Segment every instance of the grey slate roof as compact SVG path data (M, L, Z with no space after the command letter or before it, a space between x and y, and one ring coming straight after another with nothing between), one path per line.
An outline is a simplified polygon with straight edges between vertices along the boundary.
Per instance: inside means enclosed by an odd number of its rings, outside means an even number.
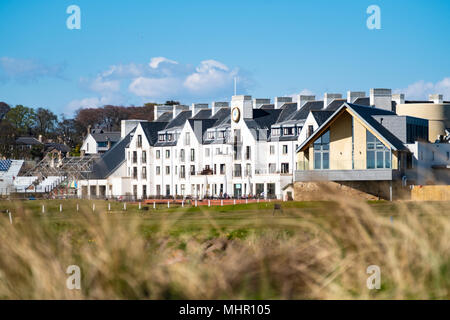
M45 143L45 152L48 152L54 150L60 151L66 153L70 151L70 149L67 145L59 143Z
M192 114L190 110L186 110L188 111L183 111L178 114L175 118L176 119L171 120L164 129L168 129L182 126L191 115Z
M312 115L316 121L318 125L319 126L325 122L334 112L333 111L319 110L321 111L316 110L312 110L314 111L311 111Z
M334 116L338 114L342 109L347 108L354 112L367 126L371 128L386 140L391 147L395 150L405 150L406 148L402 142L394 135L371 116L378 115L395 115L395 113L387 110L374 108L373 107L363 106L347 103L345 103L338 109L309 137L297 148L297 152L301 150L305 146L309 144L309 142L313 140L323 127L325 127Z
M130 142L131 138L134 133L136 129L133 129L128 135L118 142L98 159L94 162L92 171L90 174L89 179L105 179L117 169L125 160L125 149Z
M160 115L160 117L153 121L158 122L168 122L172 120L173 116L172 117L172 112L164 112L164 113Z
M297 103L285 103L280 109L282 110L276 122L276 123L280 123L290 119L297 110Z
M15 140L16 144L23 145L37 145L42 144L39 140L33 137L20 137Z
M106 141L116 142L120 140L121 134L120 132L91 132L92 137L93 137L96 142L108 142Z
M201 110L197 112L197 114L193 117L191 118L196 119L207 119L211 117L212 110L210 109L201 109Z
M362 98L357 98L354 102L353 104L365 106L370 106L370 99L369 97L366 97Z
M140 124L143 130L150 145L155 145L158 139L158 131L162 130L166 127L168 123L166 122L141 122Z
M216 119L189 119L188 121L196 136L198 140L202 143L204 139L203 138L205 133L207 129L212 128L216 121Z

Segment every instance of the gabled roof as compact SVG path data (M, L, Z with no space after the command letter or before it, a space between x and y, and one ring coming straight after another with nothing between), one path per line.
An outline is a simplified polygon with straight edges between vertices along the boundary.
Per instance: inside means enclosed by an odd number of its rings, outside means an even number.
M194 119L207 119L211 117L212 111L211 109L200 109L195 116L191 117Z
M15 140L16 144L25 145L37 145L42 144L39 140L33 137L20 137Z
M164 129L168 129L182 126L191 115L192 114L190 110L186 110L179 113L175 118L176 119L171 120Z
M282 110L276 122L276 123L280 123L290 119L297 110L297 103L285 103L280 109Z
M120 140L121 134L120 132L91 132L91 136L93 137L96 142L108 142L106 141L116 142Z
M315 110L322 110L323 108L323 101L308 101L298 110L294 113L290 120L302 120L306 119L309 114L310 111Z
M189 119L188 122L197 138L199 142L203 143L203 136L207 129L212 127L216 121L215 119ZM197 130L200 128L202 130Z
M55 150L60 151L66 153L70 151L70 149L67 145L59 143L45 143L45 152L49 152L53 150Z
M157 119L154 120L154 122L168 122L172 120L173 116L172 117L172 112L164 112L164 113L160 115Z
M321 125L334 113L333 111L319 110L315 110L311 111L311 114L314 118L319 127Z
M150 145L154 145L157 141L158 137L158 131L162 130L167 126L167 122L141 122L140 124L143 130Z
M299 146L296 151L298 152L304 150L317 136L323 132L323 131L333 119L341 114L346 109L347 109L367 126L385 140L393 150L405 150L406 148L400 140L371 116L376 115L395 115L395 113L386 110L352 104L346 102L338 109L324 122L320 125L318 129Z
M130 142L132 136L137 128L134 128L128 135L118 142L98 159L94 162L92 170L90 174L89 179L105 179L115 171L125 160L125 149Z

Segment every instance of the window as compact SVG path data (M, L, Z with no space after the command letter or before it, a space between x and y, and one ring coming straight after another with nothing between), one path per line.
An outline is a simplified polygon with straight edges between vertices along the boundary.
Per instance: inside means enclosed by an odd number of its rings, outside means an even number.
M160 157L160 150L156 150L156 159L160 159L161 155Z
M142 135L138 135L137 138L137 146L138 148L142 147Z
M181 191L181 195L183 195L184 197L185 193L185 184L181 184L180 187Z
M186 150L182 149L180 151L180 159L183 163L185 160L185 151Z
M190 168L190 175L195 175L195 165L191 165Z
M156 175L160 175L160 166L156 166Z
M159 196L161 195L161 185L156 185L156 195Z
M226 166L225 164L220 164L220 173L221 175L225 174L225 170Z
M148 186L144 185L142 187L142 196L144 199L147 198L147 187Z
M250 160L251 156L251 148L250 146L246 146L246 155L245 153L246 157L245 155L246 160Z
M187 132L185 134L185 145L190 145L190 134L191 133Z
M190 159L191 161L195 161L195 149L190 149Z
M283 144L282 149L283 154L287 154L288 152L288 145L284 145Z
M283 135L293 135L294 129L293 127L286 127L288 128L284 128L283 131Z
M133 163L137 163L137 151L133 151Z
M289 174L289 163L281 163L281 173L287 174L288 172Z
M142 179L146 179L147 177L147 169L146 171L147 168L146 167L142 167Z
M180 167L180 178L183 178L184 180L185 176L185 166L183 165L181 166Z
M275 173L276 171L276 164L274 163L269 163L269 173Z
M170 166L166 166L166 170L165 171L166 175L169 175L170 173Z
M274 128L270 131L272 131L272 136L280 136L281 130L280 128Z
M314 169L329 169L329 153L330 133L328 129L327 131L320 136L315 142L314 140Z
M133 179L137 179L137 174L138 176L137 171L137 167L133 167Z
M235 145L234 148L234 160L241 160L241 146L239 146Z
M170 158L170 150L166 150L165 154L165 158L168 159Z
M251 176L251 164L246 164L245 176Z
M216 155L218 155L222 154L220 148L216 148Z
M234 142L236 143L241 142L241 130L239 129L234 129Z
M207 134L207 139L211 140L214 139L215 133L214 135L214 131L208 131Z
M174 134L170 133L168 134L167 135L167 140L169 141L173 141L173 135Z
M391 168L391 153L389 149L379 140L370 132L366 130L367 161L367 169L372 169Z
M147 160L146 153L146 151L142 151L142 163L146 164Z
M170 185L166 185L166 196L170 196Z
M303 127L297 127L297 135L300 135L302 128Z
M158 137L158 141L162 142L166 141L166 135L164 134L159 134Z
M308 128L308 136L307 134L308 137L312 135L314 131L313 125L309 125Z
M270 145L270 153L271 155L275 154L275 146L274 145Z
M241 165L239 164L235 164L234 167L234 176L236 177L240 177L242 176Z
M446 153L447 161L450 160L450 152L448 152Z
M206 148L205 151L205 157L210 157L210 148Z

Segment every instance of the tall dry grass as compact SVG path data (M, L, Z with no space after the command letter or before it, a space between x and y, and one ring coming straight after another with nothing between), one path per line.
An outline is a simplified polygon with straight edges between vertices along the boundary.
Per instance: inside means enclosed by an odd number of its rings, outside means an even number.
M119 218L120 214L93 213L89 208L83 208L76 218L54 219L24 209L17 203L14 225L10 225L7 217L0 218L0 298L9 299L294 299L450 299L450 218L441 205L426 203L412 207L405 203L396 203L394 213L381 213L368 203L336 196L333 203L326 204L313 211L295 208L276 215L258 213L274 227L261 228L242 239L229 237L223 232L214 237L191 234L171 235L170 230L178 222L161 219L159 225L150 232L142 233L145 220L140 214L129 214L127 219ZM67 290L65 269L70 265L79 265L82 272L82 290ZM366 285L368 265L378 265L381 270L381 290L369 290ZM217 223L214 214L204 209L203 216L213 226Z

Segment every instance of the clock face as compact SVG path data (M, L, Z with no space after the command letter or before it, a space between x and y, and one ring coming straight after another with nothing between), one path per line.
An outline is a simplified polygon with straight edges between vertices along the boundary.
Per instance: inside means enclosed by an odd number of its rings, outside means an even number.
M239 108L235 107L234 109L233 107L232 114L232 118L234 122L238 122L240 118L240 112Z

